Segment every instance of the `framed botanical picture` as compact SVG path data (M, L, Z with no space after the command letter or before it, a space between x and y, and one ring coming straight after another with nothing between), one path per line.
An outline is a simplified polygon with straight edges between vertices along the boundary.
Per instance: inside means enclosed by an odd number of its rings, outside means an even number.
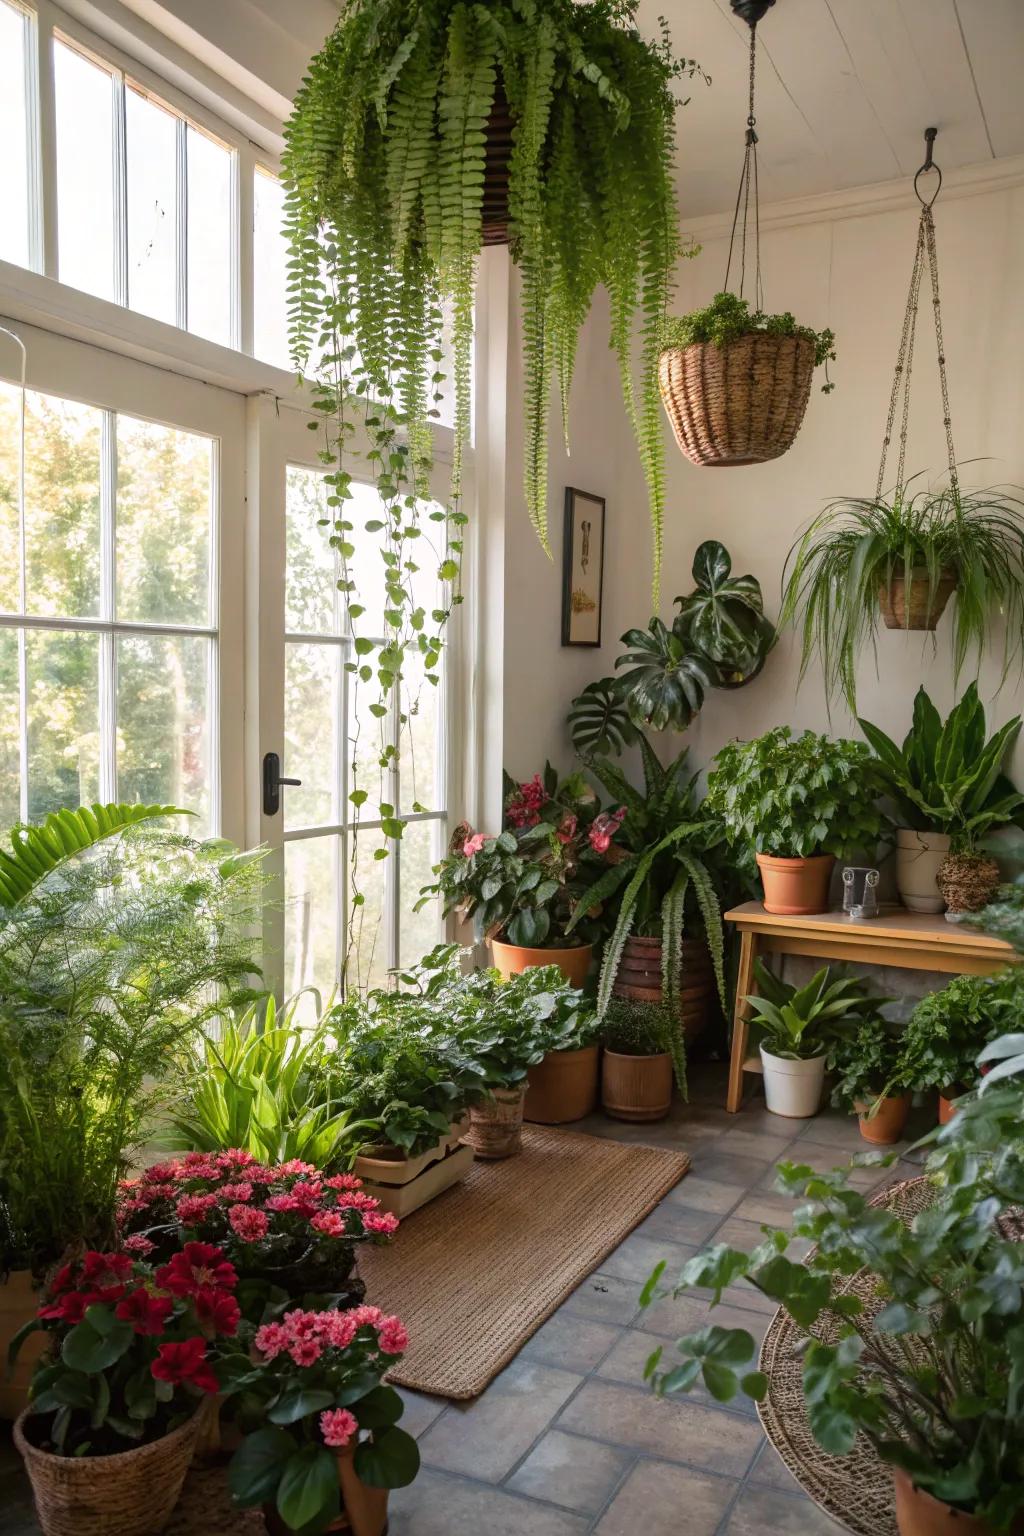
M605 499L570 487L566 489L565 514L562 628L562 645L596 647L601 645L605 524Z

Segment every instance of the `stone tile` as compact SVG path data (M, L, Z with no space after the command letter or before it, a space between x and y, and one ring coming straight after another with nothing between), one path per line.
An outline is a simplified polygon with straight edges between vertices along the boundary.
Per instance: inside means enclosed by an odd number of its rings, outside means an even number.
M532 1445L579 1384L580 1376L521 1358L513 1362L480 1397L468 1404L455 1403L426 1431L419 1444L425 1464L451 1472L463 1473L488 1482L500 1482Z
M734 1183L709 1178L698 1173L691 1172L665 1196L658 1208L660 1210L674 1209L677 1205L689 1210L725 1215L744 1195L748 1186L746 1181Z
M430 1396L422 1393L399 1387L398 1391L405 1404L405 1412L402 1419L402 1427L418 1439L449 1405L449 1399Z
M629 1331L656 1335L661 1339L672 1340L698 1330L712 1323L731 1328L745 1328L760 1341L775 1308L757 1310L736 1305L730 1295L714 1308L707 1298L694 1292L688 1292L677 1298L668 1297L655 1302L643 1313L635 1328ZM758 1292L740 1292L745 1301L748 1294L757 1298Z
M27 1478L21 1471L13 1470L0 1476L0 1536L38 1536L39 1528L36 1522L30 1486Z
M596 1528L597 1536L678 1536L715 1536L721 1519L739 1486L731 1480L660 1462L644 1461L635 1467Z
M545 1364L583 1375L590 1373L621 1335L621 1328L559 1310L527 1342L520 1357L539 1361Z
M588 1380L560 1415L558 1428L657 1456L738 1477L746 1472L761 1441L761 1429L738 1415L705 1408L695 1402L659 1400L642 1387L635 1389L595 1379Z
M762 1230L762 1224L758 1221L742 1219L737 1214L726 1219L715 1233L714 1241L747 1251L751 1251L766 1240L766 1235ZM805 1255L812 1245L806 1238L793 1238L787 1251L789 1257L796 1260Z
M610 1324L626 1325L632 1321L638 1310L639 1286L606 1274L602 1271L588 1277L563 1304L562 1311Z
M700 1251L699 1245L674 1243L639 1233L633 1233L611 1254L602 1262L602 1273L635 1285L638 1293L646 1283L651 1273L658 1263L666 1261L666 1275L673 1276L679 1273L685 1263Z
M841 1536L846 1529L822 1511L806 1496L789 1494L748 1484L741 1493L725 1529L728 1536Z
M625 1331L621 1339L598 1368L597 1375L601 1378L633 1386L643 1386L645 1366L650 1355L661 1346L663 1352L661 1368L668 1368L680 1362L672 1340L636 1327ZM756 1354L769 1320L756 1314L743 1314L739 1321L724 1315L729 1309L719 1308L707 1313L696 1325L717 1324L724 1327L744 1327L755 1340L755 1354L750 1363L750 1370L756 1367ZM729 1405L718 1405L701 1383L685 1396L674 1400L695 1402L756 1418L756 1408L752 1401L740 1392Z
M664 1201L636 1228L636 1234L673 1243L693 1244L700 1246L705 1246L722 1218L718 1212L692 1209L682 1205L670 1204Z
M786 1466L772 1444L767 1439L748 1477L748 1483L765 1486L790 1494L802 1494L801 1487Z
M389 1503L389 1536L505 1536L584 1536L591 1522L587 1518L490 1487L424 1469L411 1486L391 1492Z
M693 1169L704 1179L748 1188L769 1172L773 1165L773 1159L732 1154L719 1149L722 1138L710 1144L706 1156L694 1157Z
M747 1157L753 1159L777 1161L788 1155L796 1134L786 1129L784 1120L779 1129L772 1131L757 1131L742 1129L729 1130L717 1139L715 1150L725 1155Z
M597 1442L554 1430L547 1434L505 1484L508 1489L584 1514L596 1515L603 1509L633 1458L631 1454Z

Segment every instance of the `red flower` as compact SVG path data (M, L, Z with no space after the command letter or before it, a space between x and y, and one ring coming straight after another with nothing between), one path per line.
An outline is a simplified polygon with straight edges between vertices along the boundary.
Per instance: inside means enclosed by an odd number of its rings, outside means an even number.
M174 1255L169 1263L156 1271L155 1280L160 1287L179 1297L195 1297L203 1291L221 1289L233 1290L237 1283L237 1273L233 1265L224 1260L222 1251L212 1245L199 1242L190 1242L185 1244L181 1252Z
M577 833L578 821L576 815L572 813L565 813L555 834L558 841L563 845L571 844Z
M202 1291L195 1298L194 1304L197 1317L201 1323L211 1328L215 1334L232 1337L236 1333L241 1314L239 1305L235 1298L225 1291Z
M133 1272L133 1261L130 1256L123 1253L99 1253L91 1250L85 1254L81 1276L81 1282L99 1289L112 1288L130 1279Z
M162 1333L174 1308L173 1298L153 1295L142 1286L123 1298L115 1309L116 1318L129 1321L137 1334L155 1336Z
M37 1315L43 1319L56 1320L73 1326L81 1322L88 1307L98 1303L101 1299L100 1293L96 1292L73 1291L65 1293L53 1301L39 1307Z
M155 1379L177 1384L190 1385L206 1393L216 1393L219 1389L219 1382L213 1369L206 1357L206 1342L200 1337L193 1337L181 1343L165 1343L159 1346L157 1357L151 1364L151 1374Z
M48 1288L51 1296L56 1296L70 1289L75 1284L75 1266L71 1264L65 1264L54 1276Z
M625 807L611 813L603 813L596 817L588 832L588 839L593 850L600 854L607 853L613 839L626 816Z
M540 775L536 773L532 780L521 783L516 791L510 798L505 814L509 825L515 828L531 827L537 825L541 818L541 810L547 798L546 792L541 782Z

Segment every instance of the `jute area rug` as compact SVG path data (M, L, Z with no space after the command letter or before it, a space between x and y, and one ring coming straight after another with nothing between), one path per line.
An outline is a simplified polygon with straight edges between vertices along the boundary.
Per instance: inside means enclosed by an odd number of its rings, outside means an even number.
M409 1349L389 1378L395 1384L456 1400L476 1397L565 1299L660 1201L690 1168L686 1153L624 1143L543 1127L525 1127L521 1154L498 1162L477 1161L465 1180L405 1220L391 1245L360 1254L360 1269L371 1302L400 1317L410 1333Z

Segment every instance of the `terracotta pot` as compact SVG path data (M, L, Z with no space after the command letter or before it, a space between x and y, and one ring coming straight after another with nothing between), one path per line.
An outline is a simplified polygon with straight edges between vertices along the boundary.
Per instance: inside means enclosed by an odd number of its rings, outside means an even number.
M915 1487L909 1474L899 1468L893 1468L897 1524L900 1536L995 1536L994 1527L975 1516L954 1508L940 1501L925 1491ZM1017 1518L1010 1528L1010 1536L1020 1536L1024 1529L1024 1518Z
M680 1014L685 1037L688 1042L696 1040L704 1031L716 1006L717 988L710 954L705 939L683 939L682 944L682 982L680 998ZM624 1000L657 1003L662 1001L662 944L660 939L633 936L626 941L613 989L613 995Z
M22 1413L14 1427L14 1443L24 1460L33 1491L37 1517L43 1536L154 1536L163 1529L177 1504L207 1411L203 1404L191 1418L171 1434L139 1447L112 1455L63 1457L40 1449L25 1435L29 1412Z
M996 860L983 854L947 854L940 865L937 881L940 892L946 903L948 918L954 918L963 913L979 911L993 898L1000 882L1000 871Z
M940 1125L945 1125L952 1119L956 1112L957 1107L955 1101L966 1090L959 1086L953 1086L940 1093L938 1099L938 1121Z
M893 575L888 585L881 584L879 588L879 603L885 627L889 629L906 629L912 631L934 631L957 584L955 572L951 569L943 569L934 588L930 592L927 569L916 568L912 571L909 589L904 575Z
M359 1478L354 1465L355 1445L337 1452L339 1486L341 1497L341 1513L324 1530L328 1532L344 1532L354 1536L383 1536L387 1529L388 1490L370 1487ZM263 1513L269 1536L295 1536L293 1531L281 1518L274 1504L264 1504Z
M561 1124L580 1120L592 1112L597 1103L599 1067L599 1047L595 1044L581 1049L549 1052L540 1064L529 1069L524 1115L526 1121L544 1124Z
M855 1106L859 1119L860 1134L865 1141L874 1145L891 1145L899 1141L905 1128L910 1112L912 1097L910 1093L900 1095L883 1097L873 1115L870 1111L874 1108L877 1099L864 1103L858 1102Z
M570 985L580 988L584 987L591 964L593 945L582 945L560 948L529 948L491 940L490 945L493 965L505 980L530 968L554 965L559 967L565 979Z
M625 1055L605 1049L602 1060L602 1106L611 1118L633 1122L655 1121L665 1118L671 1109L673 1084L672 1057L667 1053L650 1056Z
M897 867L896 874L898 893L903 904L908 910L929 913L939 913L944 909L945 903L937 882L939 870L950 848L950 836L938 832L898 829L897 834Z
M35 1317L40 1298L29 1270L15 1270L0 1280L0 1419L16 1420L28 1405L28 1390L33 1370L49 1341L45 1333L31 1334L23 1343L12 1371L8 1376L7 1360L10 1343L21 1328Z
M496 1089L492 1091L492 1098L471 1108L469 1129L465 1138L477 1158L488 1160L503 1159L518 1153L521 1147L525 1086L515 1089Z
M757 853L756 858L764 889L764 904L766 912L782 915L817 915L829 910L829 886L835 859L832 854L822 854L804 858L786 858Z

